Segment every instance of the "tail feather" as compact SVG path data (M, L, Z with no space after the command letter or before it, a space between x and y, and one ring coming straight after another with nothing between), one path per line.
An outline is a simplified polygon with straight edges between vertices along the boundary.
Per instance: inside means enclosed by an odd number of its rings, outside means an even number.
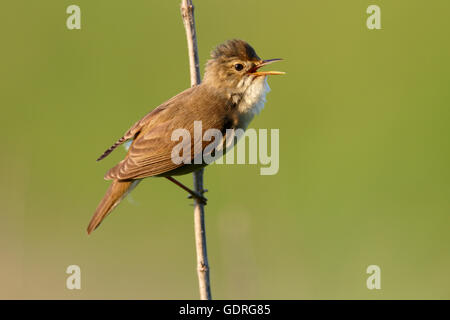
M91 220L87 229L88 234L89 234L98 227L103 220L121 201L124 198L136 187L140 180L126 180L128 181L113 180L105 195L99 204Z

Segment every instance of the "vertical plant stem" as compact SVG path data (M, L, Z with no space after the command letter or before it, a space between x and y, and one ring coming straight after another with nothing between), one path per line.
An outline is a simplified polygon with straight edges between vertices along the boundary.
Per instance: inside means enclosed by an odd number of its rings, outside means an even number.
M195 237L197 261L197 270L199 283L200 299L205 300L211 300L211 295L209 273L209 266L207 254L204 206L201 202L194 198L194 215ZM191 0L181 0L181 13L186 32L190 67L191 86L199 85L201 81L200 77L199 62L197 43L194 14L194 7ZM195 191L203 195L204 191L203 184L203 168L193 173L194 187Z

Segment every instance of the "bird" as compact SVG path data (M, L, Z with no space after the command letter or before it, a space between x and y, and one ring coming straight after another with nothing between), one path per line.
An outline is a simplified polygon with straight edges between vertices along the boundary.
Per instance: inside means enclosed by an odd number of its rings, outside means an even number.
M252 46L245 41L238 39L233 39L220 44L211 51L210 58L206 63L203 81L198 85L185 90L158 106L138 121L119 139L96 160L102 160L123 143L131 141L125 158L106 173L103 179L112 181L104 196L98 205L87 228L88 235L92 233L112 210L146 177L164 177L176 184L202 203L206 205L206 198L201 194L187 187L173 177L190 173L207 165L206 163L191 163L187 162L177 163L172 159L172 150L179 141L172 141L171 136L173 131L182 128L193 134L195 121L201 121L203 131L210 129L216 129L223 133L228 129L246 129L254 117L261 112L266 101L266 94L270 89L267 82L268 75L280 75L285 73L278 71L259 71L262 67L283 59L262 60L256 53ZM195 151L189 157L196 157ZM202 141L202 150L206 147Z

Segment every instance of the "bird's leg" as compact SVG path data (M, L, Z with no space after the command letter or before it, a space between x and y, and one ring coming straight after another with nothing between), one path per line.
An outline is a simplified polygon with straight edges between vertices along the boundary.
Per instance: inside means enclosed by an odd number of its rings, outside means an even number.
M189 197L199 200L202 204L206 205L207 199L201 194L189 188L177 180L170 176L165 178L174 183L186 191L192 196ZM204 193L206 191L205 189Z

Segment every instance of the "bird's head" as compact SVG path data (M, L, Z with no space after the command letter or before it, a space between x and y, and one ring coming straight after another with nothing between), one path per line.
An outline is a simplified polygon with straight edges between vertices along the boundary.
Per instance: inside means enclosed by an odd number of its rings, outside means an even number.
M234 39L219 45L211 52L211 58L207 63L203 81L216 88L231 91L244 91L256 81L264 81L265 77L269 75L280 75L285 72L273 71L259 71L260 68L264 66L280 60L278 59L263 60L258 56L253 48L245 41Z

